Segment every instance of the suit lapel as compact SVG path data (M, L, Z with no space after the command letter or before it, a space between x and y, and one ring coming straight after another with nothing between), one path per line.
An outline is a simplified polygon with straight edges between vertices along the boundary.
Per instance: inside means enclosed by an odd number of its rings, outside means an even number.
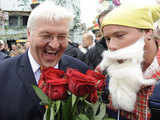
M21 57L17 67L17 73L20 78L20 79L23 83L27 92L28 92L29 96L30 97L35 101L39 100L38 99L38 98L35 93L33 88L32 85L37 85L36 82L33 71L32 70L31 65L29 61L28 55L28 51L23 55L21 56L23 57Z
M66 56L67 55L63 55L61 58L60 62L59 63L59 69L64 71L65 73L66 71L66 70L69 64L67 60L65 60Z
M29 63L28 51L24 54L23 54L17 64L17 73L20 79L23 83L26 90L29 95L29 97L35 101L36 103L38 99L40 101L36 94L35 93L34 89L33 89L32 85L37 85L34 75L34 74L32 70L30 62ZM59 63L59 69L66 71L67 66L69 65L68 61L65 60L66 56L64 55L63 55Z

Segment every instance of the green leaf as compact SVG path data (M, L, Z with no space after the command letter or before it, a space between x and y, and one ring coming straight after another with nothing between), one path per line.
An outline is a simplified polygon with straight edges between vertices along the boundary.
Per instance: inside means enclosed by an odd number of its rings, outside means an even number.
M61 102L60 100L56 101L55 100L56 110L56 114L58 112L60 108Z
M95 104L89 103L89 102L85 100L85 104L86 103L91 107L93 111L93 115L95 116L99 108L99 104L101 103L96 102Z
M72 96L72 108L74 106L77 98L73 93Z
M47 98L49 97L45 95L41 89L34 85L33 84L33 88L38 97L40 98L42 103L45 104L49 104L50 102L49 98Z
M50 119L50 120L54 120L55 117L55 113L54 108L55 104L52 104L51 108Z
M79 114L77 120L89 120L89 118L84 114Z
M49 105L45 112L43 120L50 120L50 115L51 107Z
M103 119L106 113L106 106L103 102L100 106L100 111L99 109L98 115L95 116L95 120L102 120L102 117Z
M109 118L105 118L102 120L115 120L117 119Z
M68 97L68 99L62 102L62 115L63 113L62 117L63 115L63 120L72 120L72 97L70 97L72 96Z

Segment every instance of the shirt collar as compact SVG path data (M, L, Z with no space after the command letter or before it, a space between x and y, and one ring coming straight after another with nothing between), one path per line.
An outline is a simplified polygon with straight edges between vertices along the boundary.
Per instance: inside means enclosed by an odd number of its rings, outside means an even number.
M159 70L159 66L158 62L157 57L155 57L152 63L146 70L143 75L144 75L144 78L151 78L153 74L157 72Z
M28 51L29 60L31 64L32 70L34 73L40 68L40 66L35 60L31 54L30 49L30 47Z
M35 60L31 54L30 49L30 47L28 51L29 60L31 64L32 70L34 73L38 70L39 70L40 66ZM58 70L58 64L53 68L57 68Z

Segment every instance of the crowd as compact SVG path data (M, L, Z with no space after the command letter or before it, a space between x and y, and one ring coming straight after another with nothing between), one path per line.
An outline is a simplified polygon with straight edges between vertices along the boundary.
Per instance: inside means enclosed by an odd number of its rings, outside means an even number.
M40 105L40 100L36 95L33 89L32 85L38 85L41 73L40 67L52 67L57 68L66 72L67 68L74 68L85 74L88 69L91 69L106 75L106 85L105 90L106 94L103 101L107 104L106 113L111 118L118 120L158 120L160 117L160 96L159 92L160 88L160 84L159 80L160 76L160 52L159 48L160 44L160 25L155 28L154 23L160 19L160 5L150 5L124 4L111 10L106 10L99 14L98 19L98 29L88 32L83 33L82 38L82 43L80 44L75 43L68 38L69 30L73 20L73 14L71 13L65 8L56 5L51 1L47 1L37 6L30 14L27 25L27 37L29 44L27 41L25 48L18 44L16 45L12 45L12 50L6 49L3 41L0 41L0 96L1 100L0 105L0 120L42 120L43 118L45 106Z
M2 59L2 60L0 60L1 61L5 59L11 57L23 54L29 47L28 44L30 42L27 41L24 45L20 43L15 44L11 44L11 48L9 48L7 43L6 43L2 40L0 40L0 51L1 55L0 56Z

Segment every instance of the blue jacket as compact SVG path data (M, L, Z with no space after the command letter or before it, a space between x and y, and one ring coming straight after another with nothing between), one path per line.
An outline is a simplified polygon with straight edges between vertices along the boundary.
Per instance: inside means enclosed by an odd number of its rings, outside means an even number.
M40 104L40 100L35 93L32 86L34 83L36 86L36 81L34 75L32 71L31 64L30 64L27 52L25 54L11 58L10 58L6 60L0 64L0 120L42 120L43 118L44 113L44 109ZM69 67L77 69L83 73L84 73L88 70L88 66L82 62L81 61L69 56L65 55L63 55L59 63L59 69L66 71L67 68Z
M7 55L0 51L0 62L1 62L8 57Z

